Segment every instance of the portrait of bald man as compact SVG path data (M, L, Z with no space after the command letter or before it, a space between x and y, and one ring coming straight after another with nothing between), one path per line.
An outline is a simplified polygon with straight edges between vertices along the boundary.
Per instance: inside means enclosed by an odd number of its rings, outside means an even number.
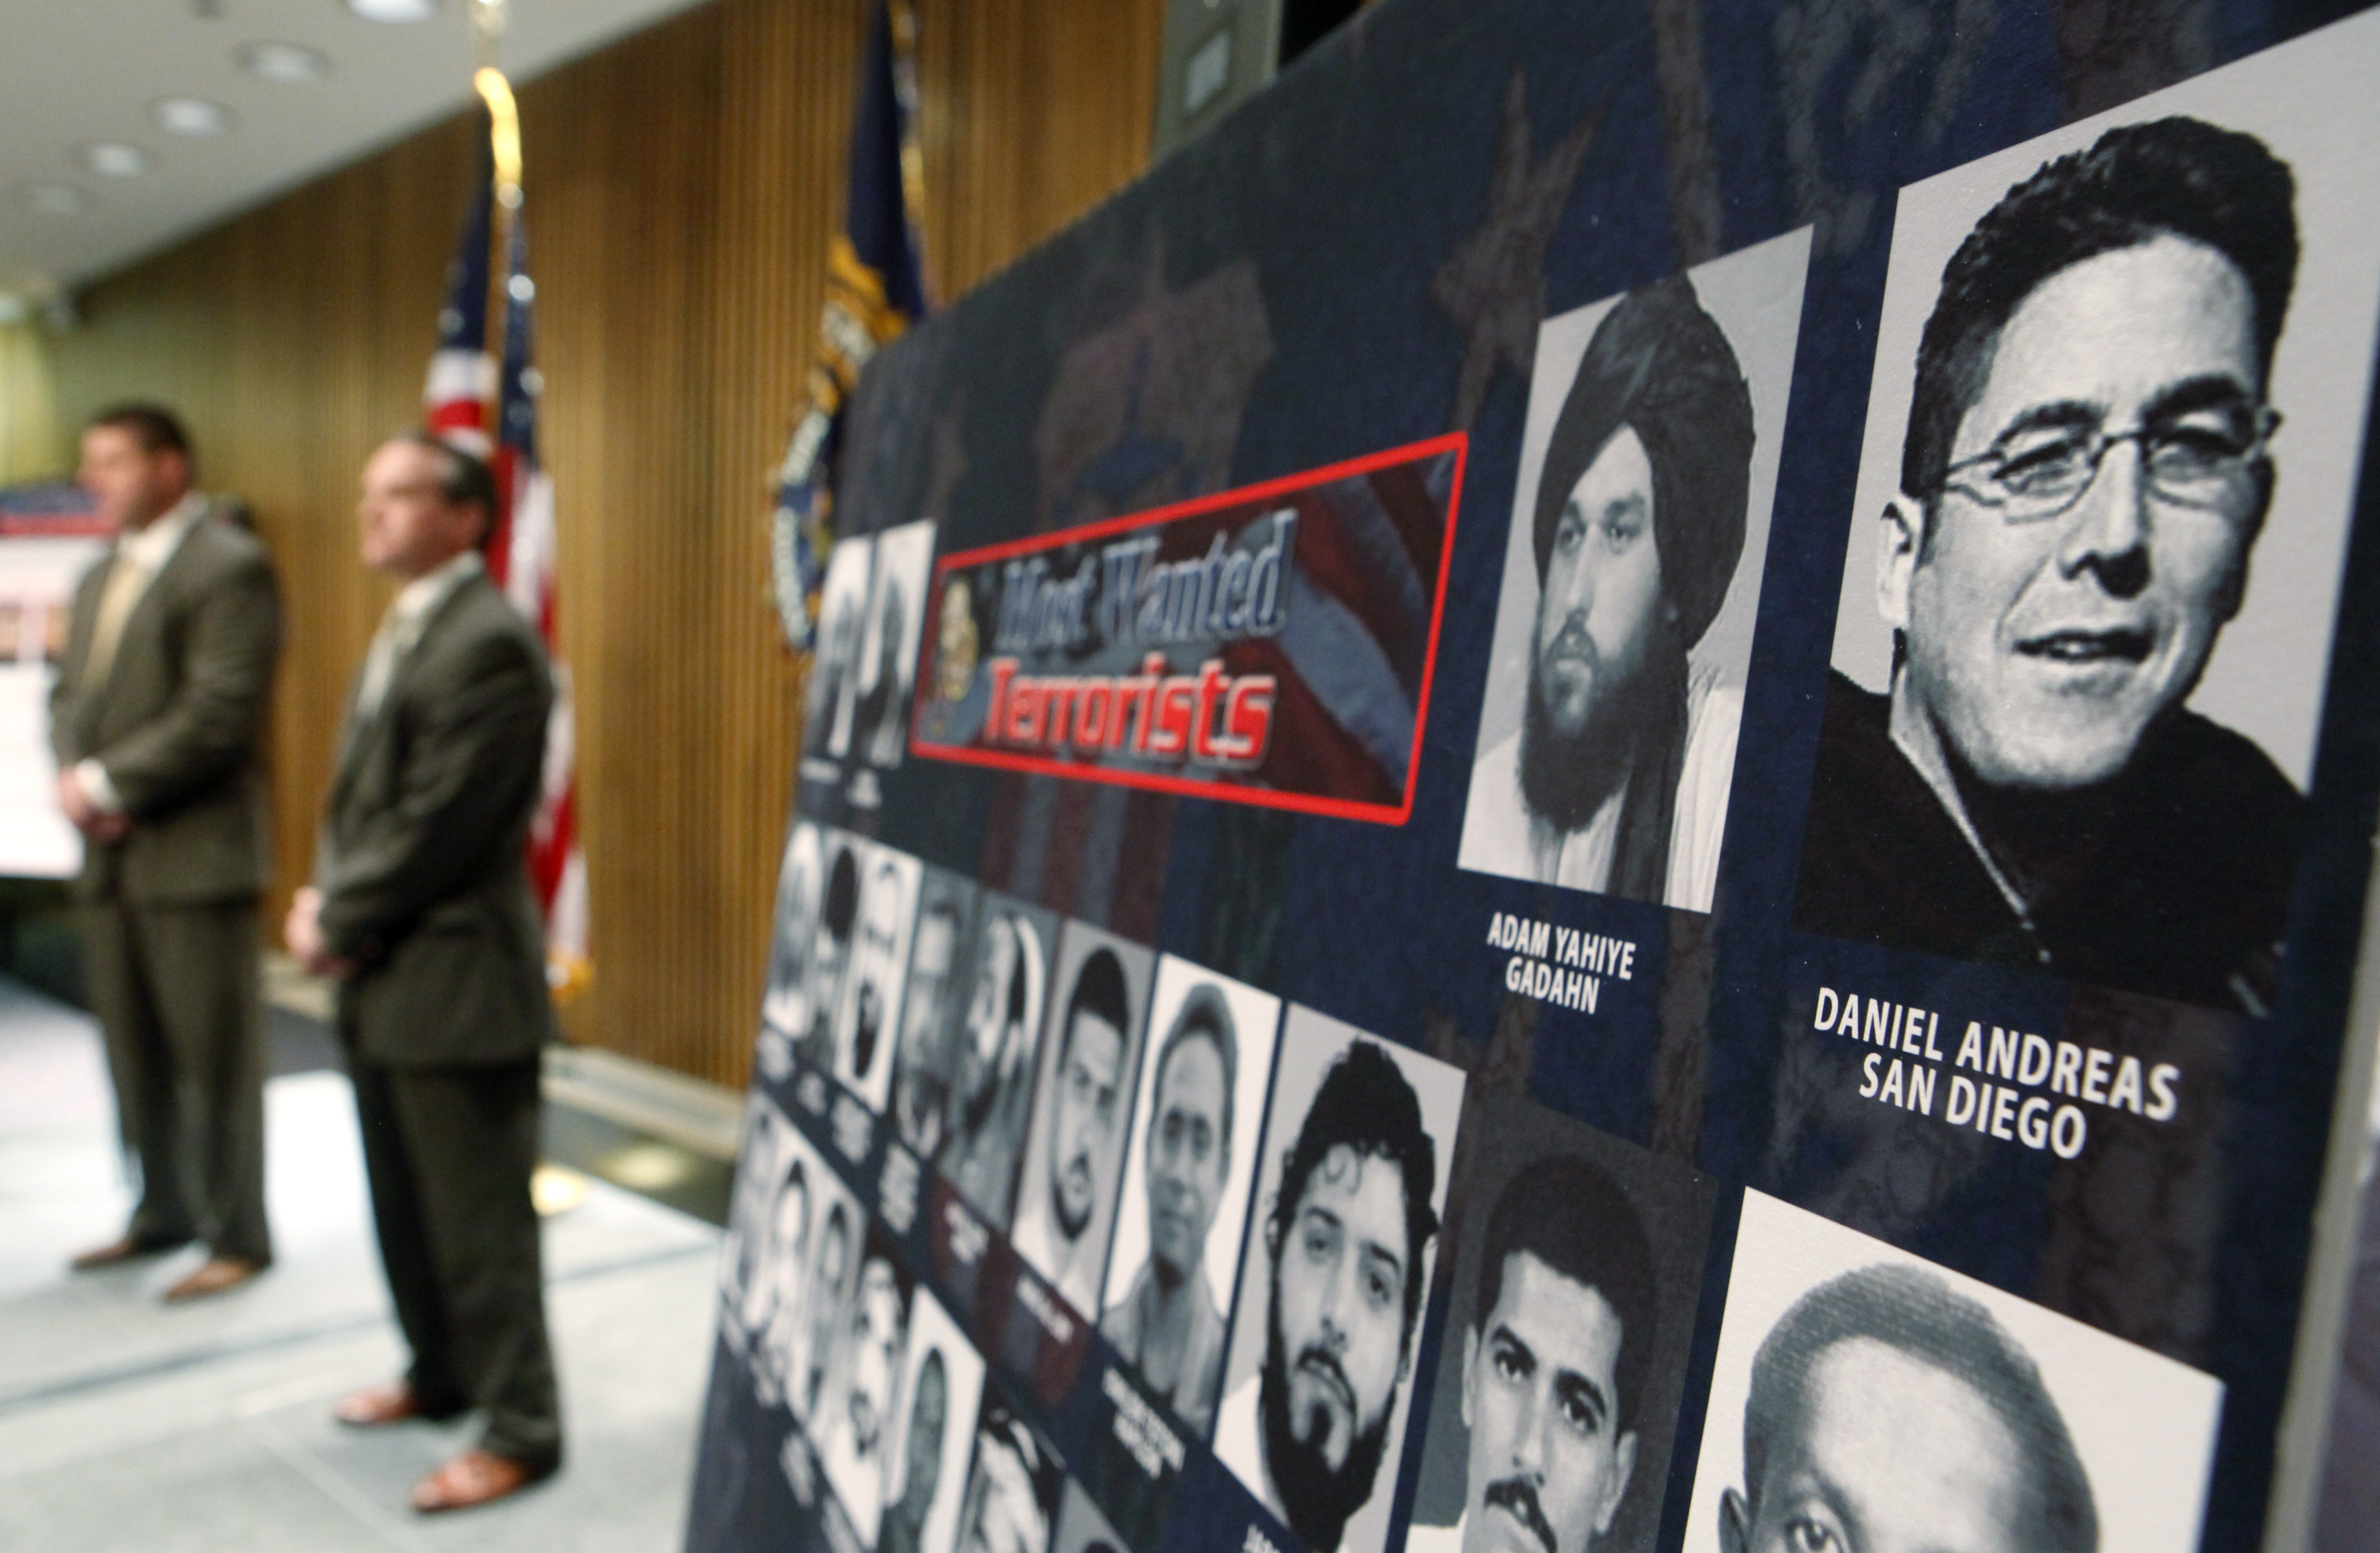
M1467 869L1699 911L1711 909L1732 780L1756 601L1808 251L1806 229L1547 321L1541 327L1515 504L1457 861Z
M1743 1193L1682 1547L1709 1553L2197 1553L2227 1389L2218 1377L2082 1318L2104 1314L2100 1303L2057 1296L2070 1311L2046 1306L1754 1189Z

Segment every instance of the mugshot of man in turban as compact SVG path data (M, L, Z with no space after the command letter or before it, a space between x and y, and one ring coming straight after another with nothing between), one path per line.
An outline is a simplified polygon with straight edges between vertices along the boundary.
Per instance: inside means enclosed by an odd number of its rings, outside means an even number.
M1751 395L1730 340L1681 274L1626 294L1597 324L1548 441L1529 525L1536 592L1518 730L1482 749L1472 774L1459 859L1463 867L1697 910L1709 909L1734 762L1742 694L1689 659L1725 601L1744 550L1755 424Z

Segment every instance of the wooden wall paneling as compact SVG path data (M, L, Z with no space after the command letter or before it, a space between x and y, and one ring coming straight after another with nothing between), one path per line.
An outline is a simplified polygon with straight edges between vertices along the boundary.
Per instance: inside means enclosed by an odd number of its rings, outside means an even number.
M815 346L825 248L842 215L862 0L716 0L528 83L521 90L531 268L537 285L542 451L557 489L564 646L577 686L580 825L589 855L596 982L565 1018L573 1037L734 1086L745 1080L793 769L802 676L779 642L767 580L769 488ZM275 799L276 912L304 875L346 688L392 589L356 562L351 516L357 470L378 439L413 420L476 151L477 115L464 114L128 268L84 293L85 325L57 351L61 415L78 419L106 400L140 394L182 407L201 447L205 484L246 495L283 573L290 641L277 689L270 762ZM1125 182L1146 161L1162 0L927 0L920 53L929 278L938 300L962 293Z

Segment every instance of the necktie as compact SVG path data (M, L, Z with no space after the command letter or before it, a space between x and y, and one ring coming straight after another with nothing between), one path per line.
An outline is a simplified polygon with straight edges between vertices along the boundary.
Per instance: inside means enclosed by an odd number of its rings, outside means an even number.
M83 668L83 684L102 686L107 682L127 620L151 578L147 568L119 550L103 588L90 649Z

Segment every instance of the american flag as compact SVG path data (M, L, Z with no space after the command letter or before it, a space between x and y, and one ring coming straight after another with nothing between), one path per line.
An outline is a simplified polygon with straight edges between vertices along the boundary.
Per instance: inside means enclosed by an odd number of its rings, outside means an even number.
M450 297L441 315L441 344L431 361L425 391L425 417L434 431L490 458L501 503L486 557L491 576L538 630L552 661L556 695L548 732L540 801L529 840L529 866L546 926L549 977L560 997L577 990L589 977L587 872L575 817L575 729L571 675L557 644L557 547L552 483L538 462L536 402L543 382L532 361L534 284L527 273L525 222L516 208L505 244L504 326L501 368L486 350L492 200L492 173L483 176L465 227L462 249L450 271ZM495 399L496 425L492 445L485 420L487 399Z

